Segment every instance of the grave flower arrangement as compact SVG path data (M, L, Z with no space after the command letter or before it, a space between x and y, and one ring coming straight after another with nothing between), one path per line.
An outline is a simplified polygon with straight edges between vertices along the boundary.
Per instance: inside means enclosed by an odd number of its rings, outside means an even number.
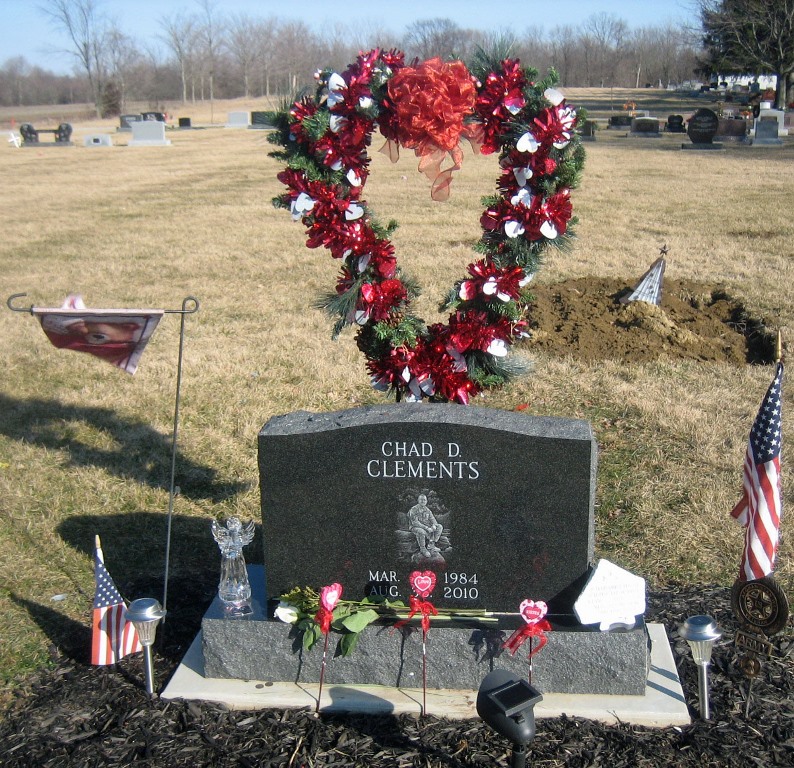
M360 600L337 599L330 610L322 592L330 587L325 587L319 591L308 586L294 588L281 595L274 613L275 618L294 626L301 635L303 648L310 651L321 639L327 638L330 631L337 633L339 638L336 654L344 656L350 655L355 649L361 631L375 622L400 626L417 623L426 633L430 619L413 598L409 607L400 599L395 600L380 596L366 597ZM475 621L479 625L496 624L498 620L482 609L434 609L434 614L439 620L454 623Z
M306 226L308 248L325 247L341 264L335 288L318 303L336 318L334 337L348 325L358 326L356 339L376 389L393 392L397 400L466 402L484 390L501 386L525 368L507 357L511 346L526 335L529 284L548 247L565 247L571 239L573 219L570 192L578 183L585 155L576 134L577 114L554 87L555 73L538 82L536 70L522 67L518 60L482 52L471 65L434 59L406 64L402 52L376 49L361 55L345 71L319 70L315 95L301 98L275 116L277 130L269 139L282 147L271 154L287 164L278 177L287 190L272 201ZM451 312L447 322L428 325L410 310L420 286L398 267L391 236L397 223L381 224L362 195L371 169L369 150L376 127L386 140L382 151L396 161L400 147L413 151L419 159L419 169L431 182L431 198L444 201L449 195L453 175L463 164L463 140L476 152L498 155L497 193L485 198L481 217L482 235L474 248L479 257L467 266L465 275L454 283L442 307Z

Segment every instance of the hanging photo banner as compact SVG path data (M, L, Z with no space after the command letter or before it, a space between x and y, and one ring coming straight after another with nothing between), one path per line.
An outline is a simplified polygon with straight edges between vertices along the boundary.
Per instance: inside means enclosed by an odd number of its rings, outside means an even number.
M90 309L85 306L80 296L69 295L61 308L31 308L31 313L37 317L50 342L57 348L89 353L118 367L130 374L134 374L146 345L157 327L164 310L150 309Z

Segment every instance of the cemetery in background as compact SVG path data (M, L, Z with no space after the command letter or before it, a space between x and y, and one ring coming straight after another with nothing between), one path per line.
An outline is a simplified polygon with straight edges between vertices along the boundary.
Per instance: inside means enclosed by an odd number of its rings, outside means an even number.
M332 343L327 317L312 304L332 282L338 264L305 246L303 230L270 205L280 164L269 157L265 131L251 130L237 117L273 107L272 101L253 99L164 104L168 127L155 120L139 134L119 130L119 121L61 111L4 110L4 129L29 121L44 128L71 121L73 147L0 147L13 198L0 217L4 233L0 259L10 292L25 291L33 304L55 306L69 293L80 292L89 305L175 306L188 294L200 298L202 310L188 322L169 622L192 624L217 589L218 558L209 523L234 515L250 521L260 518L255 435L270 418L293 411L334 411L382 402L368 380L350 333ZM0 389L5 417L0 432L0 490L6 503L0 531L0 571L6 588L0 595L0 671L8 691L48 662L53 645L76 653L90 621L92 536L101 532L106 560L125 598L157 593L160 587L178 324L165 320L134 377L51 347L29 317L0 313L6 375ZM703 584L703 611L715 589L734 582L743 534L729 513L741 490L741 467L749 428L770 375L770 366L705 362L672 356L668 337L660 334L657 358L643 362L607 355L595 360L525 348L535 367L531 375L477 404L540 416L583 419L592 424L599 455L595 510L595 552L644 577L656 593ZM556 286L561 300L589 302L586 288L566 285L568 280L608 277L632 286L666 244L669 276L689 281L684 298L695 307L725 294L739 297L746 312L734 324L758 322L766 329L782 328L787 350L794 321L790 260L793 139L766 148L727 138L720 152L682 152L683 137L667 131L656 137L632 130L633 113L646 112L665 123L670 113L690 117L697 109L732 110L713 92L682 96L662 89L567 89L571 103L586 105L597 123L582 186L575 194L578 238L571 252L553 252L536 279L542 285ZM401 221L394 241L402 263L428 287L418 306L430 322L436 317L437 293L457 277L479 234L480 197L489 192L498 173L494 158L467 156L448 204L432 204L412 156L395 165L374 152L368 199L382 217ZM788 517L776 575L789 595L794 584ZM85 137L110 135L111 143L87 146ZM610 115L627 116L629 124L608 129ZM345 456L328 456L344 478ZM784 475L784 499L793 493L790 473ZM322 530L304 532L316 549ZM263 549L259 530L250 559Z

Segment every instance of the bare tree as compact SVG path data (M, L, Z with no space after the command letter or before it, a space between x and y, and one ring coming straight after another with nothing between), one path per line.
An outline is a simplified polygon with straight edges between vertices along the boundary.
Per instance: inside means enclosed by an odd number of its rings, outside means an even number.
M259 81L259 93L269 98L271 92L271 79L274 73L277 47L277 37L279 29L279 23L275 18L271 17L256 23L256 68Z
M276 43L275 58L278 66L279 86L281 93L294 94L313 82L313 73L324 63L322 58L323 42L301 21L293 21L281 25Z
M196 44L198 23L194 17L177 14L173 16L161 18L159 23L162 31L162 38L173 54L180 73L181 85L181 95L183 104L187 102L188 86L188 80Z
M31 73L31 66L23 56L17 56L6 60L0 69L0 104L18 106L25 103L25 93Z
M197 0L200 10L201 19L198 33L201 44L201 55L202 71L208 75L209 97L211 104L214 100L214 89L217 67L224 42L223 37L223 26L217 16L215 3L211 0Z
M421 61L437 56L445 60L466 57L470 51L472 35L470 31L463 29L450 19L446 18L437 18L417 21L409 25L406 29L403 41L404 48L409 57L417 56Z
M619 66L628 53L628 27L626 22L610 14L602 12L589 17L584 23L581 41L584 51L589 85L603 86L616 84Z
M87 77L98 116L101 112L102 93L105 77L105 51L107 26L99 11L100 0L45 0L42 10L51 20L57 28L67 36L71 46L67 51L75 58Z
M581 55L581 50L579 36L575 28L571 25L562 25L554 28L551 32L550 40L552 64L559 74L561 86L571 86L580 83L579 75Z
M251 94L251 81L257 60L259 31L256 23L249 15L241 14L232 18L227 27L226 42L227 49L232 58L242 83L243 94L247 99Z
M107 32L106 39L107 78L114 83L114 87L118 89L119 105L120 113L125 110L128 74L140 59L140 54L133 40L115 27L110 27ZM105 101L103 97L103 105Z

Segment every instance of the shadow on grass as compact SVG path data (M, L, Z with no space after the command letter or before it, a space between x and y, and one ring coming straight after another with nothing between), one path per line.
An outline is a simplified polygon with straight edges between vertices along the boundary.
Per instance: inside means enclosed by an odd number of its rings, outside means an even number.
M12 602L27 611L31 618L40 628L48 638L53 646L62 654L75 661L86 664L90 662L91 640L91 627L72 619L47 606L24 598L12 592L9 595Z
M107 408L67 405L55 400L29 399L19 400L0 394L0 413L4 414L0 426L0 433L14 440L48 449L68 452L70 466L95 466L118 476L157 488L168 490L170 482L171 460L171 435L164 436L145 423L127 420ZM181 494L192 499L207 499L217 504L246 488L248 484L237 482L217 482L215 469L193 462L177 450L175 482ZM113 448L107 449L87 444L79 438L83 424L112 440Z
M95 535L100 535L105 565L120 593L127 602L142 597L153 597L163 602L167 515L148 513L72 516L59 523L56 530L65 543L88 556L93 556ZM202 618L217 592L220 569L220 551L211 534L211 520L174 514L172 522L166 621L158 631L157 652L172 661L179 661L199 630ZM64 642L57 612L49 609L35 611L29 607L29 614L56 646L69 657L79 660L73 653L73 646ZM255 538L243 551L248 563L261 563L263 551L261 525L257 525Z

